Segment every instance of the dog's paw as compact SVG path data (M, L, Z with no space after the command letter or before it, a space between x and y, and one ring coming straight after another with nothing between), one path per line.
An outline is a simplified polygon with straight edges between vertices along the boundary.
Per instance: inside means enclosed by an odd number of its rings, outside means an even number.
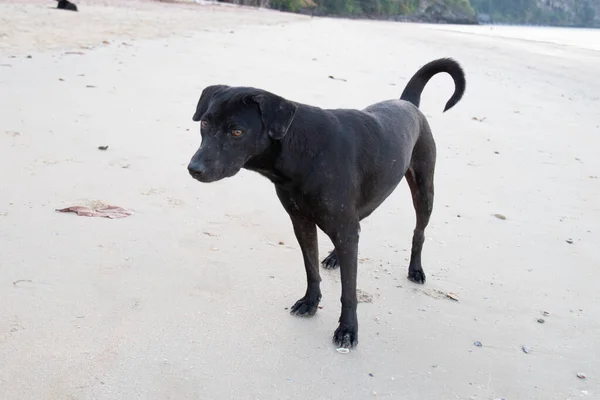
M296 302L291 308L290 313L294 315L305 317L309 317L315 315L318 308L318 305L320 300L320 296L313 298L309 298L307 295Z
M321 263L322 267L326 269L335 269L339 267L340 265L335 251L334 249Z
M333 341L335 345L339 348L352 348L358 345L358 330L356 326L349 326L340 324L334 333L333 337Z
M423 270L409 270L408 279L413 282L419 284L424 284L426 280L426 278L425 274Z

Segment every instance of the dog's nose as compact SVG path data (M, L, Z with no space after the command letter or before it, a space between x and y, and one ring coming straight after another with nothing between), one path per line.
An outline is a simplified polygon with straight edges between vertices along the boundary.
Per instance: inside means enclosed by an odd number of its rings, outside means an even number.
M202 162L192 161L188 166L188 170L191 175L195 177L203 176L202 175L205 170L205 166Z

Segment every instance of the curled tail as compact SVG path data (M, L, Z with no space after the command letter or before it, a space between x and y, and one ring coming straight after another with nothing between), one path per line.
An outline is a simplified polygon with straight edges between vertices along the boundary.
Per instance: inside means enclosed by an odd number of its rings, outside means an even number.
M455 84L455 90L453 94L446 104L444 112L456 105L462 97L465 91L466 85L465 75L460 65L454 60L450 58L444 58L432 61L420 68L414 76L410 80L404 90L400 98L402 100L407 100L419 108L421 94L425 86L432 77L438 73L445 72L451 76Z

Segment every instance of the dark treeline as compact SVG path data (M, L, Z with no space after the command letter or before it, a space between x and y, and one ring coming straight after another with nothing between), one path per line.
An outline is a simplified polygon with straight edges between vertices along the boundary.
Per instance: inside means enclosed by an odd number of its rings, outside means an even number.
M600 0L470 0L471 4L478 13L485 14L489 16L492 21L502 23L534 24L541 25L566 26L584 26L589 27L600 26L597 13L600 9Z
M258 0L261 4L284 11L300 12L321 15L375 18L408 19L436 22L473 23L482 22L563 26L600 26L600 0ZM222 0L244 3L253 2L257 0Z

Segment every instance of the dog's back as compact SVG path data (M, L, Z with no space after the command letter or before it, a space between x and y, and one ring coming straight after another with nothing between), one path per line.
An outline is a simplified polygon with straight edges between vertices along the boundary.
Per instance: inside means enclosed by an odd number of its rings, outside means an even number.
M383 101L373 104L362 110L326 110L337 116L339 121L344 121L342 128L337 130L339 134L353 136L349 141L353 146L343 147L347 158L353 161L350 165L363 166L356 171L357 185L360 189L359 206L367 215L388 197L415 162L424 162L435 165L435 145L430 127L425 116L418 108L422 91L429 80L435 75L442 72L450 74L455 83L455 91L446 104L444 111L450 110L462 97L467 86L463 70L457 62L451 59L440 59L431 62L419 69L406 86L400 99Z

